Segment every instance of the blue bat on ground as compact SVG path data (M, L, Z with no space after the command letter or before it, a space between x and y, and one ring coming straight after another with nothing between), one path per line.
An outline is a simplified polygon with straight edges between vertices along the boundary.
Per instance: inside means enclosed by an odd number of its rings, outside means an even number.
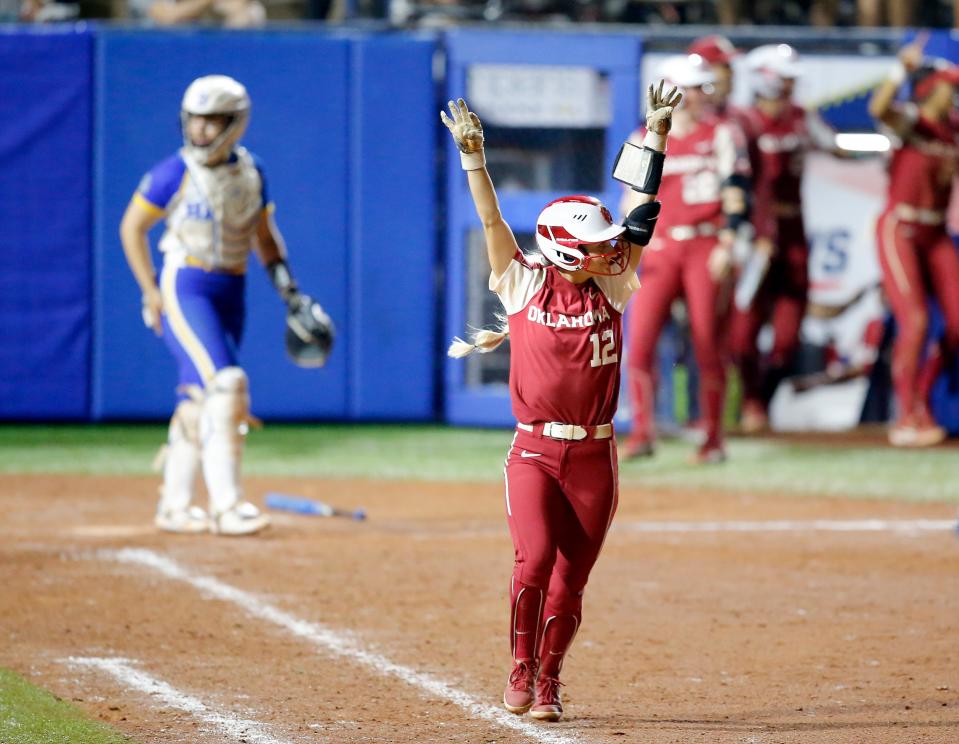
M294 512L300 514L327 517L344 517L359 521L365 520L367 515L364 509L349 510L336 507L321 501L293 495L274 492L268 492L265 497L265 505L270 509Z

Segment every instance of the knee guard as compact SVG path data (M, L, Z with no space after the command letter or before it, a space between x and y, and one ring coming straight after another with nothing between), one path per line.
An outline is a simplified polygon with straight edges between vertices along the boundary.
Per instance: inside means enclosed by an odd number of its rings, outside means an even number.
M171 419L168 431L168 441L162 452L163 481L159 511L164 512L170 511L175 512L183 511L189 506L194 494L194 485L200 461L199 434L200 405L193 400L184 400L179 403Z
M248 430L250 402L248 388L248 378L240 367L227 367L217 372L207 386L204 397L199 430L202 448L203 469L210 500L211 511L214 515L222 513L234 506L240 499L240 468L244 439Z

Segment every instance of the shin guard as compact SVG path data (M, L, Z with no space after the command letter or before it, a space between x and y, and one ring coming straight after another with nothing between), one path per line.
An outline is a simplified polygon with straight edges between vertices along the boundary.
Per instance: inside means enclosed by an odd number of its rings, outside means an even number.
M541 662L541 675L558 678L560 674L565 656L573 641L579 626L580 617L572 614L563 614L548 616L544 623L540 652Z
M235 506L241 499L240 468L245 437L248 426L250 404L247 375L238 367L227 367L218 372L207 385L200 423L203 471L210 499L210 511L212 515L219 515Z
M537 659L537 645L539 634L539 626L543 608L544 590L520 583L513 579L512 586L512 595L510 626L510 635L511 653L514 661L531 661Z
M159 511L164 512L180 512L188 508L193 499L195 483L200 463L200 454L198 428L200 415L200 407L194 400L183 400L177 407L171 419L168 434L168 440L163 457L163 481Z

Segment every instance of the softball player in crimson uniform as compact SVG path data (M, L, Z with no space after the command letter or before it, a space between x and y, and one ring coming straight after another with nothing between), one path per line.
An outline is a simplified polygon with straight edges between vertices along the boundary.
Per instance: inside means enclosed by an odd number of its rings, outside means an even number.
M788 372L799 343L799 332L808 294L808 248L801 208L801 182L806 153L812 149L835 150L832 134L826 125L791 100L795 82L801 71L798 53L787 44L775 44L758 47L747 54L747 64L752 75L756 101L755 105L742 111L739 121L748 139L753 172L753 198L752 219L755 230L755 250L768 257L768 270L750 306L736 308L731 319L730 348L741 374L743 387L742 430L747 433L762 431L768 424L767 407L778 384ZM761 356L757 343L759 331L766 322L771 322L774 332L773 347L767 355Z
M710 68L714 77L710 98L715 114L721 118L737 121L742 111L730 102L733 85L732 61L741 54L732 43L724 36L713 34L695 39L687 49L687 54L700 56Z
M674 113L670 139L670 155L665 164L660 194L665 205L659 217L657 235L646 249L641 271L642 291L637 293L630 305L628 379L633 411L633 428L624 454L629 458L653 453L655 392L654 361L657 342L673 301L683 294L689 311L693 345L699 369L700 406L706 436L694 459L701 464L724 461L721 422L726 377L721 356L720 320L725 311L720 295L729 291L726 280L731 263L731 248L739 222L744 221L750 168L744 142L738 128L710 113L707 87L714 81L712 70L699 55L678 55L665 61L660 72L668 83L684 89L684 101ZM623 203L624 214L634 206L638 192L629 189ZM633 137L640 141L645 133L642 129Z
M583 590L604 540L617 504L617 458L612 422L617 403L622 352L622 315L631 294L638 286L635 274L642 246L648 241L658 207L650 195L623 225L614 224L610 212L597 200L584 196L565 197L548 204L538 218L536 239L543 256L525 257L500 212L493 186L486 170L480 121L461 99L449 107L453 118L441 115L462 154L472 196L484 230L491 270L489 289L497 293L506 311L508 327L500 332L482 331L471 344L457 339L449 351L454 356L494 348L508 334L511 338L510 393L517 427L506 461L506 513L516 555L511 583L510 646L514 664L504 692L504 705L512 712L554 722L563 715L558 686L563 660L580 625ZM648 148L663 153L672 109L679 97L674 90L664 95L661 88L650 93Z
M946 230L946 212L959 160L959 121L954 110L954 97L959 86L959 68L940 60L923 65L922 50L925 38L900 50L899 61L888 79L877 89L870 103L870 113L893 132L894 149L889 166L889 193L886 207L877 224L878 249L884 288L897 323L892 372L899 416L889 430L889 441L896 446L932 446L946 437L944 429L936 424L929 410L929 395L946 357L951 357L959 346L959 260L954 243ZM946 321L942 341L925 350L928 324L927 302L931 293L939 303ZM913 102L903 105L895 102L896 93L909 74L913 80Z
M294 308L313 301L298 292L286 265L284 242L274 223L262 168L256 158L238 143L249 121L250 99L243 85L230 77L215 75L196 79L185 92L181 108L184 147L152 169L141 182L124 215L120 231L125 254L143 294L143 321L162 337L179 366L178 402L170 424L164 464L164 478L155 523L160 530L182 533L211 532L234 535L255 533L268 525L268 517L243 499L239 472L244 437L249 417L248 380L236 357L243 330L245 273L250 250L255 248L282 297ZM152 262L147 233L163 217L167 225L159 246L165 258L159 284ZM209 495L209 514L193 503L195 479L201 464Z

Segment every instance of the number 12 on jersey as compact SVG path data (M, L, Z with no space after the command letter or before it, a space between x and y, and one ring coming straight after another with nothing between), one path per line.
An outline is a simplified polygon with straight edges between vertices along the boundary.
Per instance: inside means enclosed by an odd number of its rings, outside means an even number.
M592 333L589 338L593 346L593 354L590 365L592 367L596 367L616 363L618 360L618 354L613 352L615 344L614 332L611 328L603 331L601 337L599 333Z

